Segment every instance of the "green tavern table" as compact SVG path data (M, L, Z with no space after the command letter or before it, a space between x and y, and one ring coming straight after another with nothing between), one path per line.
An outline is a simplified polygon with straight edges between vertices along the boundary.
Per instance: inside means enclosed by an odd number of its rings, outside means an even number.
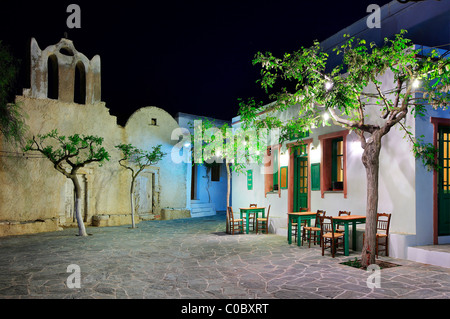
M349 256L349 236L348 238L349 230L349 224L352 224L352 249L356 251L356 225L359 224L363 224L367 221L365 216L353 215L344 215L346 216L333 217L333 220L334 224L344 225L345 230L344 237L345 252L345 256Z
M258 218L258 213L260 213L262 214L262 218L265 218L265 207L249 207L247 208L240 208L240 216L241 220L243 218L243 214L246 214L246 234L249 234L249 224L248 222L249 214L255 213L256 214L255 218L255 222L256 222L256 218Z
M311 220L316 218L316 212L290 212L292 213L288 213L288 222L289 220L288 229L288 243L292 245L292 223L295 222L297 223L297 246L301 246L302 235L301 234L301 221L306 220L308 224L308 226L310 226Z

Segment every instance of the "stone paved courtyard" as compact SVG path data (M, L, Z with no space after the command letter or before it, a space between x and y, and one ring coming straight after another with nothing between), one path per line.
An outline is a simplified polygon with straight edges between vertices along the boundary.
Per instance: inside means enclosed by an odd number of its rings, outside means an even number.
M16 237L0 238L0 299L38 298L61 298L172 299L260 299L302 299L306 298L385 299L450 299L450 269L389 258L381 258L403 266L381 270L381 288L369 289L366 283L369 273L339 263L360 256L356 251L348 257L340 255L333 259L328 251L323 258L319 247L309 248L288 245L285 237L274 235L224 235L224 213L216 216L194 219L140 223L138 229L132 230L128 226L108 228L88 228L89 238L76 237L77 229L67 229L61 232ZM66 282L68 277L67 268L71 263L81 267L81 289L68 289Z

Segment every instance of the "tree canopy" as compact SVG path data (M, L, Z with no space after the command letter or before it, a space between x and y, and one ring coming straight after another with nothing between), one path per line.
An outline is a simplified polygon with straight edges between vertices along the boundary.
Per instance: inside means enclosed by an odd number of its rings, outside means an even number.
M432 145L421 143L421 136L415 137L403 121L408 113L418 116L424 115L427 105L437 108L447 108L450 100L449 90L450 84L450 63L448 59L441 59L439 51L432 49L427 53L420 49L414 49L412 41L404 37L407 31L403 30L392 39L385 39L384 46L379 47L372 43L346 35L347 41L332 51L336 54L342 56L342 63L327 71L329 54L322 51L320 43L316 41L312 47L304 48L292 53L287 53L281 58L274 57L270 52L264 53L258 52L252 63L261 65L261 86L267 92L276 91L269 95L274 102L264 106L257 105L255 102L242 105L239 112L243 120L257 126L259 121L264 121L272 127L281 127L286 131L310 131L314 128L331 124L330 120L335 124L353 131L360 136L363 145L366 141L364 134L373 134L376 130L385 135L396 124L400 125L412 142L414 152L423 159L426 165L433 165L434 161L430 160L430 153L434 152ZM281 122L274 113L278 111L284 111L296 105L300 105L298 116L287 122ZM387 72L392 72L394 83L382 83L380 79ZM378 110L377 120L368 117L368 111ZM258 120L256 114L264 111L267 115L263 120Z
M10 103L13 97L17 76L19 69L19 61L13 57L9 49L0 41L0 132L6 139L8 141L14 144L18 144L23 141L23 134L26 128L23 118L22 110L17 103Z
M100 137L89 135L88 136L77 134L72 135L67 137L59 134L56 129L45 135L39 135L29 140L24 150L25 152L32 151L38 151L51 161L56 169L64 175L69 178L81 168L91 163L97 162L102 163L110 159L109 153L101 146L104 139Z
M114 146L122 152L122 157L119 161L119 164L123 167L131 171L136 176L143 170L147 167L156 164L164 158L167 154L161 151L162 145L158 145L154 147L151 152L140 149L136 147L131 144L121 144ZM129 162L128 166L125 162Z

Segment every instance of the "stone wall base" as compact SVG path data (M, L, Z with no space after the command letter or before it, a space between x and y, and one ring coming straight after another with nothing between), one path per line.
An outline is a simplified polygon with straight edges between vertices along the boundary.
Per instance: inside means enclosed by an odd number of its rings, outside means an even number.
M57 219L49 219L45 220L40 220L23 222L11 221L0 221L0 237L12 236L16 236L49 232L54 232L63 230ZM109 227L116 226L131 225L131 214L124 214L122 215L96 215L92 217L92 226L97 227ZM146 220L170 220L191 218L190 210L178 209L167 209L161 209L160 215L155 215L145 219ZM135 223L137 224L142 220L137 214L135 217ZM76 223L70 226L77 227Z
M161 209L161 220L167 220L182 219L191 218L191 214L190 210L180 209L174 209L165 208Z
M48 219L46 220L40 220L23 222L11 221L0 221L0 237L12 236L16 236L41 233L61 231L62 229L59 225L57 219Z
M117 226L130 225L132 224L131 219L131 214L125 214L123 215L97 215L92 217L92 226L97 227L106 227ZM135 224L138 224L140 221L139 217L135 214Z

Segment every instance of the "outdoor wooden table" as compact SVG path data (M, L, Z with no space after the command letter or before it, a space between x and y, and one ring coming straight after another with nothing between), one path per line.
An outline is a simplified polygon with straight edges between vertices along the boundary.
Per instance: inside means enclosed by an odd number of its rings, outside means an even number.
M307 220L308 226L310 226L311 219L314 219L316 216L316 212L290 212L292 213L288 213L288 219L289 223L288 228L288 243L292 245L292 223L294 219L297 223L297 246L301 246L301 229L301 224L302 220Z
M243 214L246 214L246 234L249 234L249 225L248 221L249 215L250 213L254 213L256 214L255 218L255 222L256 222L256 218L258 218L258 213L260 213L262 214L262 218L265 218L265 207L250 207L246 208L240 208L240 216L241 220L243 218Z
M349 230L349 225L351 222L352 226L352 249L356 251L356 224L363 224L367 221L365 216L355 215L347 215L345 216L333 217L333 220L335 224L345 225L344 226L345 230L344 237L344 241L345 249L344 247L345 256L349 256L349 240L348 236Z

